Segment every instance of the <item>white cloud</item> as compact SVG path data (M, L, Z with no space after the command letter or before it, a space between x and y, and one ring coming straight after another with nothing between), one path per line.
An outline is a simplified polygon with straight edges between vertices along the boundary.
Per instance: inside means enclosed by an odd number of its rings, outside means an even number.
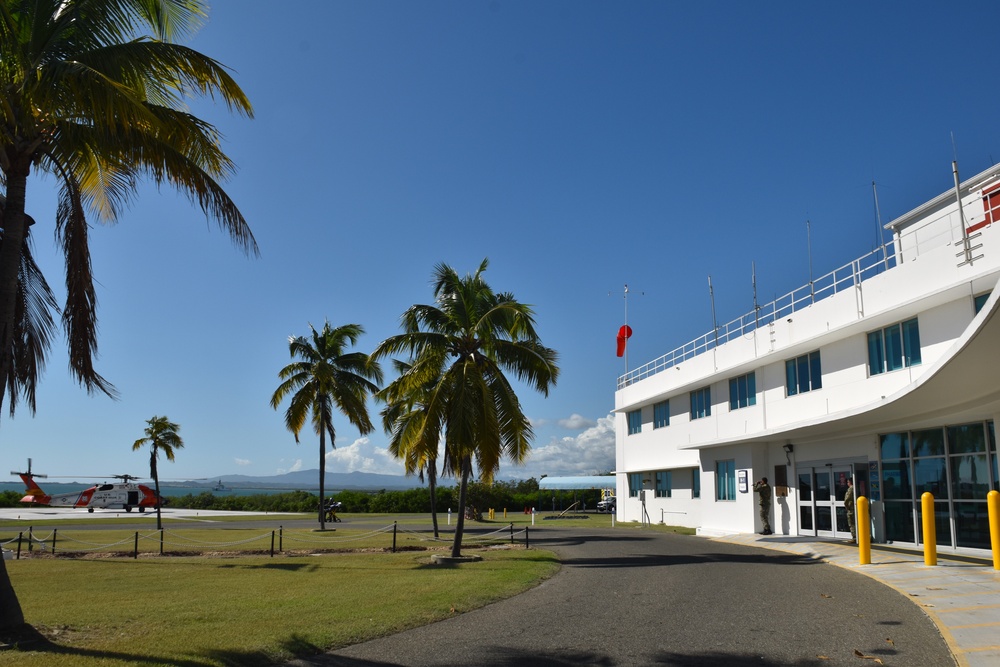
M328 472L352 472L356 471L383 474L404 475L403 465L384 448L373 445L368 437L362 437L345 446L339 446L326 454L326 468Z
M283 474L291 472L295 472L302 469L302 459L296 459L290 467L286 468L276 468L276 474ZM284 458L280 461L284 464Z
M500 475L505 478L524 479L531 477L538 478L542 475L555 476L591 475L605 473L615 468L615 429L613 416L609 415L598 420L595 424L574 437L552 438L547 444L534 446L524 464L520 466L505 465Z
M586 418L574 412L569 418L559 420L558 423L561 427L572 430L579 430L596 427L597 422Z
M237 466L247 466L251 465L252 462L250 460L246 459L239 458L235 458L234 460Z

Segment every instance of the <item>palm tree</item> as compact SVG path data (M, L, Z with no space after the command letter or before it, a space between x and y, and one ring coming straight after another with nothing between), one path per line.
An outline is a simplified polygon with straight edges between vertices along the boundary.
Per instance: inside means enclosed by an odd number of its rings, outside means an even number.
M25 239L21 252L17 293L15 307L15 321L10 353L12 362L11 371L8 376L7 389L9 393L9 413L14 416L19 397L23 396L29 410L34 413L36 408L35 393L39 377L44 366L46 352L50 348L54 325L53 314L58 311L58 305L50 288L32 256L29 231L35 220L26 215ZM0 195L0 216L2 216L6 198ZM0 244L2 244L2 232L0 232Z
M369 395L380 391L375 382L382 382L381 367L365 353L344 351L349 343L352 347L364 332L362 325L348 324L333 329L327 321L318 333L310 323L311 337L289 337L289 352L294 361L280 370L279 377L282 381L271 398L270 407L277 409L285 397L291 394L291 401L285 413L285 424L299 443L299 434L309 415L319 438L319 520L321 529L325 529L324 495L326 446L325 437L329 435L331 447L335 447L335 431L332 418L335 405L364 436L373 430L366 403Z
M19 366L19 295L23 294L21 268L29 221L25 213L27 181L33 170L53 176L60 187L54 230L65 257L67 296L62 318L68 342L71 373L88 390L114 395L114 388L92 366L97 344L96 298L87 237L89 213L102 222L117 222L144 177L159 185L169 185L193 199L246 253L257 254L256 243L241 213L219 184L235 167L222 151L217 128L191 114L185 106L187 96L219 97L231 110L251 118L253 106L222 64L174 41L194 33L208 16L205 0L0 0L0 185L5 187L0 254L0 408L7 389L26 390L23 366Z
M394 456L404 461L406 475L417 474L422 483L426 472L430 497L430 505L434 537L439 537L439 527L436 509L437 465L440 441L440 425L425 427L430 397L437 383L437 378L429 378L415 393L402 396L393 395L393 391L400 387L396 383L379 393L376 397L388 403L382 412L384 430L391 435L388 451ZM402 375L410 370L411 364L394 359L393 365L398 374ZM445 450L442 470L446 475L450 470L450 461Z
M425 383L434 382L427 393L421 425L405 436L410 441L436 442L443 427L445 452L460 472L459 505L452 557L460 557L468 486L474 460L482 481L490 484L503 458L520 464L529 453L532 430L505 372L545 395L558 378L557 352L542 345L534 327L534 311L507 293L495 293L482 277L489 264L485 258L476 273L460 277L452 267L439 263L434 270L433 288L436 305L413 305L402 316L404 333L385 339L373 354L374 358L406 352L412 360L410 367L389 386L388 397L423 396Z
M175 459L175 450L183 448L183 441L178 433L179 427L176 423L170 422L167 417L154 416L147 421L147 426L145 430L145 437L136 440L131 447L136 452L148 444L150 448L150 475L154 482L157 504L156 503L157 530L162 529L161 518L161 499L157 465L159 452L162 452L166 459L172 463Z

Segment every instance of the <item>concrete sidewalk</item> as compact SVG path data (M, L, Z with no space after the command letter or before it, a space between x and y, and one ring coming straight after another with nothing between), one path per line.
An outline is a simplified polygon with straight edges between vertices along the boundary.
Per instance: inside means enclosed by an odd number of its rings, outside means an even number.
M870 565L860 565L858 548L841 541L824 541L813 538L772 535L768 536L743 534L710 539L718 541L772 549L815 558L873 578L895 589L913 600L936 624L962 667L995 667L1000 664L1000 571L994 569L991 560L944 557L939 553L936 566L925 566L923 552L873 545Z

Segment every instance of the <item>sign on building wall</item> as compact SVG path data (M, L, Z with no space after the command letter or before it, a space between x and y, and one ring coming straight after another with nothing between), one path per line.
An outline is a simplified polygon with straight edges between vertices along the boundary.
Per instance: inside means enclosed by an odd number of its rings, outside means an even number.
M738 488L740 493L749 493L749 471L746 469L741 469L737 471Z

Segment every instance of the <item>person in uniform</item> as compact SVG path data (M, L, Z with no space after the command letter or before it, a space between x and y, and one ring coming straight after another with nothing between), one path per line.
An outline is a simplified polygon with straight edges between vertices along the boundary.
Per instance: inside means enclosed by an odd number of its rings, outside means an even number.
M772 498L772 491L770 486L766 477L762 477L759 481L755 483L753 488L759 495L759 513L763 529L761 534L768 535L772 534L770 523L770 513Z
M847 482L847 489L843 499L847 520L850 530L852 536L850 542L852 544L856 543L856 533L855 508L855 497L852 477L848 477Z

